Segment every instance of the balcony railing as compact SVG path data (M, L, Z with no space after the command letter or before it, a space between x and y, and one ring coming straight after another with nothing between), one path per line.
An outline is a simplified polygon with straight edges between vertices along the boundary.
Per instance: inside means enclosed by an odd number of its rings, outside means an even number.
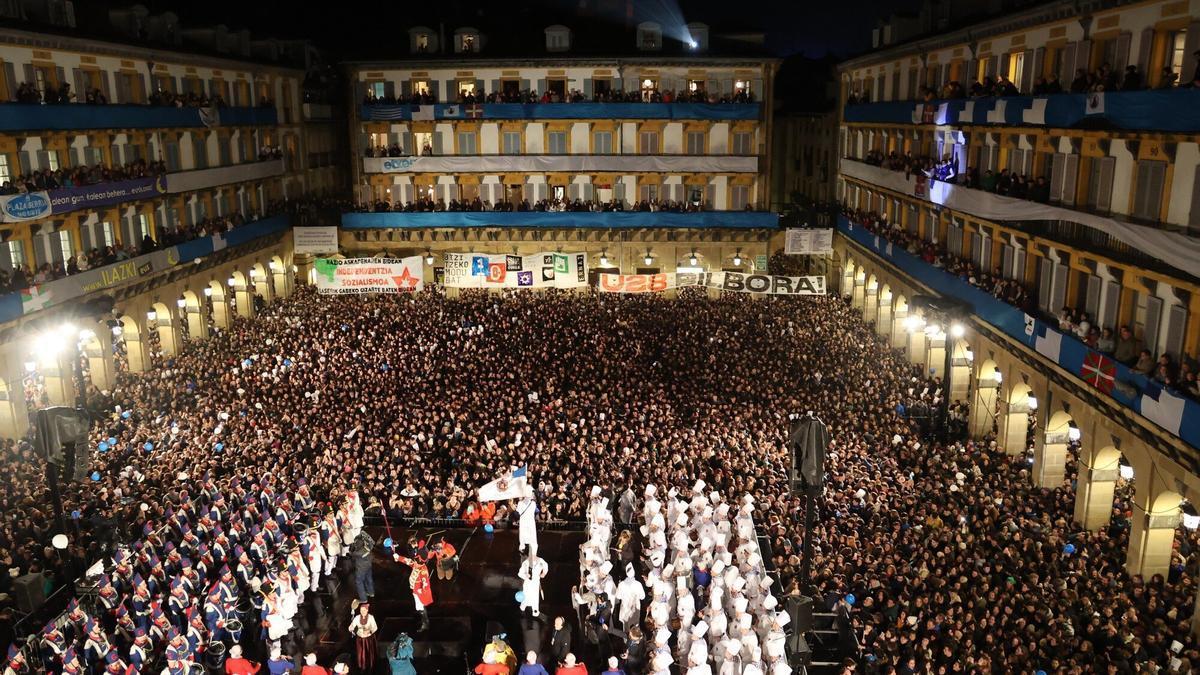
M150 253L52 281L17 292L0 295L0 323L6 323L27 315L95 292L111 290L139 280L183 263L190 263L224 249L238 246L262 237L284 231L290 227L290 218L284 214L244 224L224 233L196 239Z
M454 120L612 119L717 120L757 120L760 116L760 103L541 103L532 104L510 103L486 103L482 104L440 104L424 105L408 104L360 105L360 121Z
M927 201L934 204L997 222L1020 221L1061 221L1077 223L1102 232L1141 251L1180 271L1200 277L1200 239L1182 234L1127 222L1110 217L1058 206L1003 196L946 182L929 180L923 176L911 175L849 159L842 159L840 167L841 174L879 187Z
M333 119L333 106L329 104L317 103L303 103L302 108L303 116L306 121L324 121Z
M1057 94L1045 96L1020 96L968 99L938 100L926 102L900 101L847 105L844 110L844 121L850 123L1027 126L1071 128L1085 122L1103 122L1123 129L1180 132L1193 132L1200 128L1200 89L1173 89L1111 92L1082 94Z
M284 162L281 158L272 160L258 161L226 166L178 172L168 174L166 183L167 193L174 194L199 190L235 183L254 181L280 175L285 172Z
M780 217L773 212L722 211L680 212L656 212L626 211L620 212L462 211L458 212L396 212L346 213L342 215L342 227L348 229L411 229L447 227L505 227L621 229L644 228L719 228L742 229L776 228Z
M758 173L760 159L756 156L730 155L648 155L638 154L616 155L551 155L531 154L527 155L424 155L401 157L363 158L364 173L451 173L567 172L589 173L603 172Z
M117 105L60 104L55 105L10 103L0 105L0 132L51 130L134 129L227 126L273 126L277 124L277 113L274 107L233 107L219 108L175 107L140 105Z
M1098 395L1107 396L1182 440L1194 448L1200 449L1200 404L1173 393L1108 356L1089 348L1073 336L1062 333L1054 326L1033 317L959 278L931 265L897 245L859 225L854 225L843 216L838 219L838 231L874 254L892 263L910 277L941 295L952 297L972 305L974 315L1009 337L1035 350L1078 379L1079 386L1094 389ZM1111 373L1111 377L1095 378L1104 388L1094 386L1083 379L1083 374L1091 371ZM1185 465L1197 471L1200 467L1190 461Z

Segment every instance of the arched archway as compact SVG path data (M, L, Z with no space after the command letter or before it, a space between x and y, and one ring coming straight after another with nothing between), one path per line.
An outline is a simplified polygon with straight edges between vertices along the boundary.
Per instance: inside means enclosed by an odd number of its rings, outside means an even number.
M1156 486L1152 473L1157 470L1152 466L1137 466L1138 474L1132 478L1138 482L1138 489L1133 501L1126 567L1130 574L1140 574L1146 579L1156 574L1167 575L1172 561L1174 543L1176 539L1183 497L1175 491Z
M1019 381L1010 388L1000 422L1002 441L1002 446L1008 455L1022 455L1028 451L1031 426L1031 417L1036 416L1037 400L1031 387L1025 383ZM1000 387L1003 384L999 368L994 366L991 375ZM980 382L981 387L984 374L981 369Z
M854 275L854 283L851 301L852 307L858 310L863 310L865 301L866 271L862 266L856 268Z
M252 318L254 310L250 290L251 286L246 275L236 270L232 272L228 282L233 301L232 304L236 315L245 318Z
M8 383L4 378L0 378L0 431L6 438L22 438L29 426L29 411L23 393L10 389ZM20 385L19 378L15 384Z
M113 335L119 338L119 344L118 351L123 351L125 363L130 372L138 373L146 371L149 367L148 345L144 338L138 321L129 315L123 315L119 318L120 324L119 335Z
M223 284L217 280L211 280L203 290L207 303L211 322L214 329L221 330L228 329L231 324L232 314L229 304L229 298L232 294L229 284Z
M1071 452L1071 443L1081 440L1081 433L1072 416L1065 410L1059 410L1052 413L1047 420L1041 439L1035 439L1035 450L1033 471L1035 485L1046 488L1056 488L1064 479Z
M267 266L262 263L255 263L250 269L249 275L253 285L253 293L250 300L254 302L256 298L261 298L261 304L270 304L274 298L272 283L272 278L268 271Z
M909 314L909 308L907 298L902 294L898 294L893 301L892 318L892 327L891 342L893 349L903 349L907 344L907 335L906 324Z
M102 391L111 389L113 382L113 363L111 341L113 336L110 330L103 324L94 328L89 328L80 332L79 345L87 365L86 376L92 385Z
M198 340L208 338L208 324L205 314L205 305L203 296L189 289L184 291L180 299L182 303L181 312L181 330L188 339Z
M878 297L878 310L876 318L876 333L891 339L893 317L892 313L894 300L890 285L883 283L880 289Z
M178 354L181 344L178 319L174 315L174 309L163 302L155 302L152 306L152 311L148 313L147 318L148 322L147 327L157 335L158 349L164 357L170 357Z
M848 257L842 270L841 295L844 297L853 295L855 273L857 266L852 258Z
M288 272L287 266L284 261L280 256L276 255L271 258L268 265L272 286L272 290L275 297L285 298L290 296L291 290L290 276Z
M1121 480L1120 469L1122 454L1115 446L1109 445L1092 452L1080 451L1074 520L1088 530L1097 530L1109 524L1114 510L1114 497L1116 493L1118 480Z
M998 368L996 364L990 357L979 364L974 373L975 382L974 395L971 401L971 415L970 434L972 438L981 439L991 433L999 431L999 408L998 404L1003 398L1002 382L995 379L994 374ZM998 445L1004 440L1000 438Z
M863 318L865 322L873 322L877 319L879 283L876 275L872 273L867 276L865 287L865 292L863 312Z

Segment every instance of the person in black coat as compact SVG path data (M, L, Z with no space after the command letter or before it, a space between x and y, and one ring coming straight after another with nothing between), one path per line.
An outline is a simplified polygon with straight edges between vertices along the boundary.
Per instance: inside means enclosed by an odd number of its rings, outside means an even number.
M567 626L562 616L556 616L554 622L554 628L551 639L551 651L554 656L556 665L560 664L564 661L567 654L571 652L572 636L571 628Z

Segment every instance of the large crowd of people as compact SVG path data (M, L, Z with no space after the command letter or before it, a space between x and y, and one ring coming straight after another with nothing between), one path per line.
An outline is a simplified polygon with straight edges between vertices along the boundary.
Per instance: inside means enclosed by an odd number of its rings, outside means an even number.
M1025 455L1008 456L991 440L943 443L923 436L903 411L937 404L941 389L835 296L759 301L681 292L678 298L527 292L501 296L472 291L450 300L433 288L416 296L319 296L304 287L283 301L141 374L120 373L113 390L88 392L94 412L94 480L68 486L64 511L79 514L65 553L48 546L50 520L40 466L27 442L8 440L0 503L9 518L0 528L0 556L11 568L0 589L11 597L12 579L32 570L49 571L47 586L64 583L114 541L135 543L166 523L204 566L196 588L217 581L222 563L243 574L231 546L200 554L181 523L196 530L205 511L181 507L187 500L270 503L289 515L305 493L318 503L356 489L367 512L457 518L479 512L474 490L509 466L525 466L535 478L539 520L582 520L588 512L590 485L618 495L631 485L688 488L699 480L723 495L754 494L753 517L770 540L771 564L783 594L799 594L803 499L788 493L786 437L790 415L810 409L826 421L832 437L812 568L820 605L845 605L861 634L860 672L1138 672L1200 662L1200 650L1190 633L1197 542L1181 530L1169 578L1130 577L1123 566L1132 511L1119 491L1112 526L1089 533L1072 524L1074 467L1059 487L1033 488ZM296 536L287 529L255 553L251 518L239 540L253 556L244 572L259 575L272 545ZM131 564L161 582L148 592L167 607L173 593L149 559ZM504 506L488 515L498 522L519 517ZM626 660L619 665L631 675L650 671ZM185 568L173 558L162 562L170 574ZM114 637L122 660L128 647Z
M664 212L687 213L711 210L701 202L694 202L671 200L638 200L626 205L625 200L613 199L608 201L561 198L537 200L531 204L527 199L517 202L503 200L493 203L477 197L467 200L452 199L448 202L424 197L402 204L396 204L390 201L377 201L373 203L360 205L356 210L371 212L471 212L494 211L519 212ZM746 210L753 210L752 205L747 205Z
M450 103L467 104L500 103L542 104L550 103L752 103L756 100L752 92L743 87L729 93L707 92L702 87L688 90L661 90L657 88L646 88L627 91L615 88L602 88L597 86L590 95L579 89L546 89L541 92L531 89L507 88L503 90L488 92L482 89L461 90ZM419 92L397 95L380 95L370 90L363 96L363 105L392 105L401 104L428 105L440 103L437 95L424 89Z
M877 150L867 151L862 161L867 164L905 173L906 177L919 174L931 179L986 191L994 194L1043 203L1050 202L1050 185L1046 176L1031 176L1007 168L996 171L985 169L981 174L977 167L968 167L965 171L959 172L954 157L939 159L927 156L893 152L887 153Z
M108 95L100 88L92 87L85 90L82 100L67 81L53 86L47 85L39 89L35 82L21 82L14 93L14 98L17 103L55 105L59 104L82 103L89 105L105 105L109 103ZM225 108L229 105L220 93L210 96L201 92L174 92L168 89L156 88L148 97L147 104L153 106L182 108L186 107L197 108ZM269 107L275 104L268 98L263 96L258 103L259 107Z

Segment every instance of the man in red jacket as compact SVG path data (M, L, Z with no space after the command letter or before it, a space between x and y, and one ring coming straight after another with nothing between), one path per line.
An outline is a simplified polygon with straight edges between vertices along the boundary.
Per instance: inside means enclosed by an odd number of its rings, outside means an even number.
M225 663L225 671L227 675L256 675L262 666L242 657L242 649L240 645L235 645L229 649L229 656Z
M305 655L305 664L301 670L301 675L330 675L329 670L316 664L317 660L316 654L311 652Z

